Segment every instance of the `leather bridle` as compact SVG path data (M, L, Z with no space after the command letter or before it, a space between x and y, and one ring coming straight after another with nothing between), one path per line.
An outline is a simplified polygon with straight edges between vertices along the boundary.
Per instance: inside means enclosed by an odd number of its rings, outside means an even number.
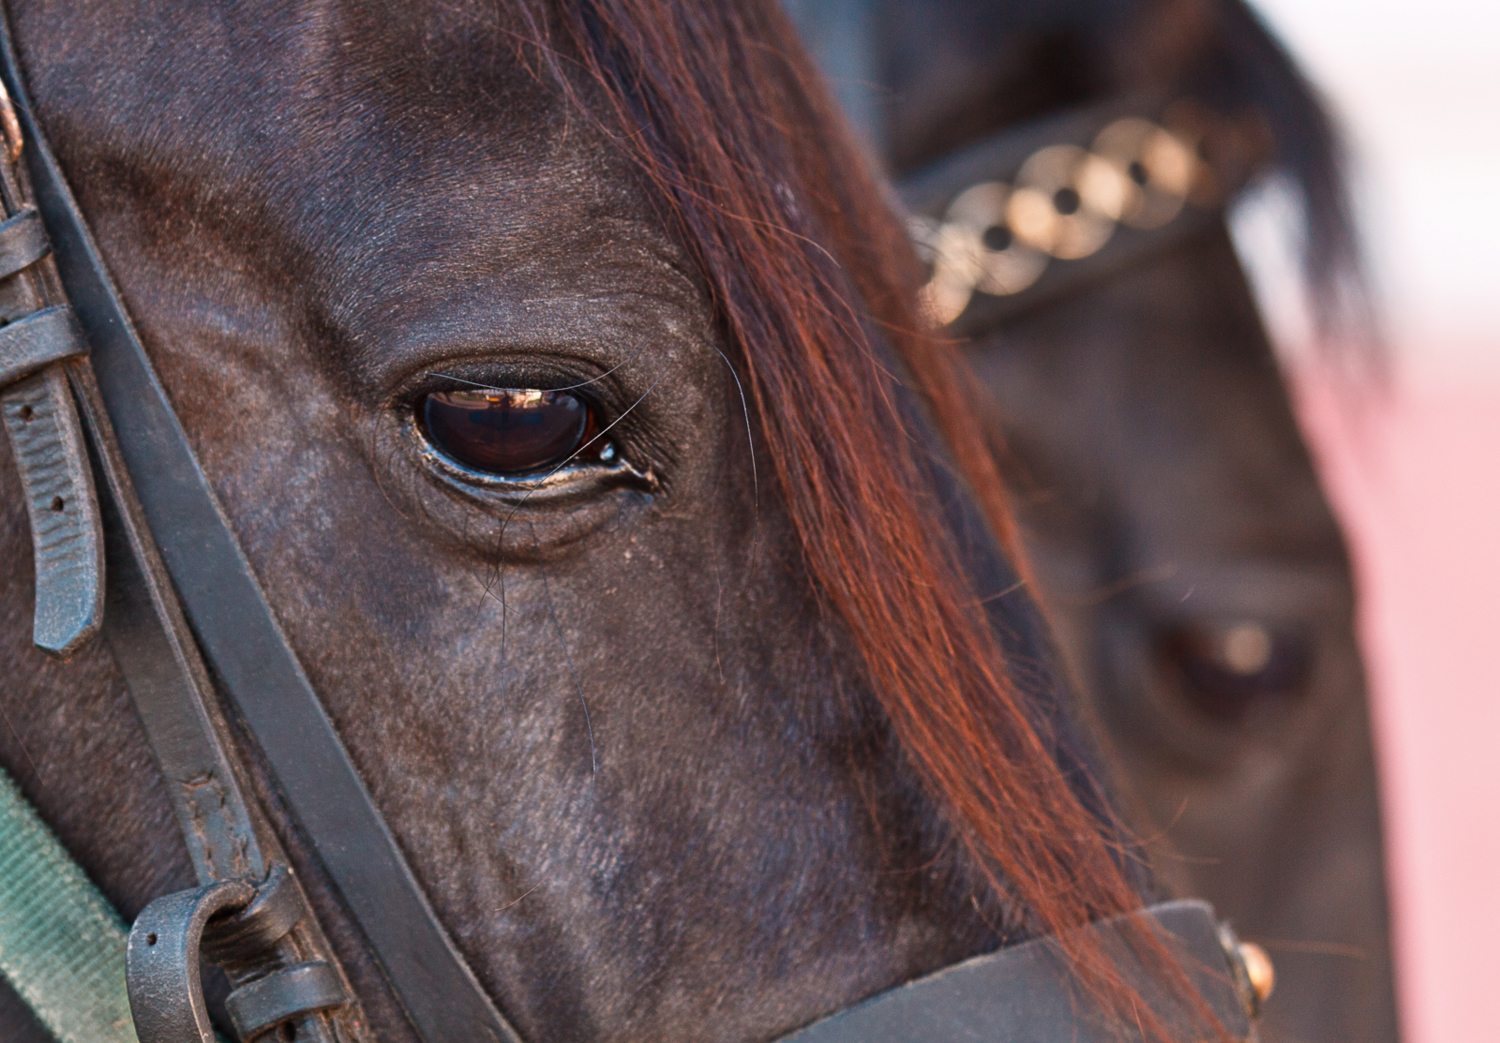
M981 336L1036 310L1072 297L1224 223L1226 203L1243 188L1258 160L1236 125L1189 101L1168 104L1150 95L1107 100L1006 129L959 150L898 182L898 192L909 213L913 239L932 271L923 292L937 322L959 337ZM997 232L1005 242L998 250L986 242Z
M0 319L0 402L26 494L36 562L35 643L63 660L101 631L130 691L178 820L200 886L151 901L131 929L127 953L130 1004L142 1043L213 1043L199 975L200 955L223 968L231 984L226 1010L242 1040L276 1029L316 1043L371 1039L353 990L292 869L226 720L220 693L263 759L285 803L423 1043L520 1043L446 933L357 772L282 631L155 373L30 105L7 20L0 18L0 125L7 146L0 158ZM1090 1020L1054 939L1042 939L957 965L831 1017L793 1035L801 1043L911 1039L1024 1038L1070 1032L1080 1041L1121 1038L1118 1027ZM1237 1039L1249 1033L1245 973L1205 905L1174 902L1148 911L1145 921L1181 956L1216 1016ZM1145 966L1137 967L1142 991L1170 1021L1189 1016ZM1084 927L1119 949L1119 922Z

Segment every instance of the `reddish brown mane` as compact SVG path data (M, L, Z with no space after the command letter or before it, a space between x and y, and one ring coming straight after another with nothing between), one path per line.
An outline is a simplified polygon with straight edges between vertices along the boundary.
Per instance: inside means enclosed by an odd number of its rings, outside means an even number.
M603 124L621 136L665 201L712 294L759 426L760 458L772 462L814 580L851 632L895 735L992 888L1019 904L1036 929L1058 931L1142 904L1115 857L1114 828L1088 811L1055 762L1010 678L988 621L966 581L910 438L902 438L892 376L879 365L875 336L890 344L947 442L953 460L996 531L1008 543L1011 525L998 476L982 442L950 349L924 333L914 311L915 261L900 223L886 206L775 2L670 3L665 0L591 0L538 18L540 54L552 73L607 109ZM1136 1000L1099 951L1072 941L1069 953L1097 995L1130 1019Z

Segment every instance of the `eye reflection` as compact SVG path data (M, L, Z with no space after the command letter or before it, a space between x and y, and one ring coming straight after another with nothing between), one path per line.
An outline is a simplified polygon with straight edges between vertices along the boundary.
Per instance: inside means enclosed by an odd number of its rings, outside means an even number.
M1158 636L1157 654L1173 668L1183 683L1183 692L1189 703L1208 717L1226 723L1242 720L1259 700L1292 698L1302 690L1311 662L1311 650L1305 637L1296 633L1277 630L1248 619L1227 625L1189 625L1177 627Z
M502 475L531 474L562 463L585 444L596 428L590 408L579 398L567 392L530 389L489 389L428 393L417 406L422 427L431 443L454 461L473 470Z

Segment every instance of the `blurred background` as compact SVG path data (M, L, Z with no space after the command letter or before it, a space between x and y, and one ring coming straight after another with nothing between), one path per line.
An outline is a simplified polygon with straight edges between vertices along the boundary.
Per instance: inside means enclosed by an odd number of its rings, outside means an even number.
M1361 218L1393 365L1388 391L1353 400L1308 349L1311 335L1282 233L1290 209L1274 185L1245 201L1234 216L1235 235L1294 377L1301 418L1353 547L1362 604L1360 626L1370 668L1376 737L1383 777L1403 1023L1409 1043L1445 1043L1500 1038L1494 1026L1491 941L1500 935L1500 906L1489 897L1500 867L1500 666L1496 637L1500 586L1500 269L1493 257L1500 231L1500 5L1480 0L1256 0L1255 6L1325 94L1347 133Z

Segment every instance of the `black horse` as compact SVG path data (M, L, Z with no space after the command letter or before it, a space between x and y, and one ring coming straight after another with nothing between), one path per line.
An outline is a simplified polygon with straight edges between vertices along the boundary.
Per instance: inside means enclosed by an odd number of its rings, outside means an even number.
M164 385L254 571L391 831L475 976L527 1040L767 1040L872 993L976 953L1138 906L1152 887L1114 820L1035 612L994 536L1008 528L1000 484L951 356L913 313L921 268L774 4L596 0L585 3L22 3L7 5L34 104ZM17 473L4 463L0 760L124 917L193 881L187 853L110 649L96 640L59 663L30 644L33 575ZM350 1038L410 1039L407 1021L247 738L255 784L359 996L340 1023ZM1079 942L1068 954L1098 1000L1133 1025L1143 1006L1103 953Z
M1221 214L1047 291L1043 283L1010 299L976 296L954 325L988 396L988 436L1006 472L1039 583L1125 782L1140 797L1130 816L1172 887L1206 896L1246 934L1275 952L1281 981L1262 1028L1268 1040L1395 1040L1396 1034L1378 798L1361 664L1353 632L1353 590L1346 548L1300 438L1280 373ZM1194 102L1239 152L1212 206L1221 207L1257 179L1282 175L1303 201L1309 286L1329 319L1347 318L1359 270L1334 131L1311 89L1258 20L1239 0L1061 0L1025 4L994 0L802 0L790 4L852 118L893 179L910 184L998 139L1057 145L1046 132L1103 107L1154 118L1181 101ZM979 165L974 174L987 180L1011 173Z

